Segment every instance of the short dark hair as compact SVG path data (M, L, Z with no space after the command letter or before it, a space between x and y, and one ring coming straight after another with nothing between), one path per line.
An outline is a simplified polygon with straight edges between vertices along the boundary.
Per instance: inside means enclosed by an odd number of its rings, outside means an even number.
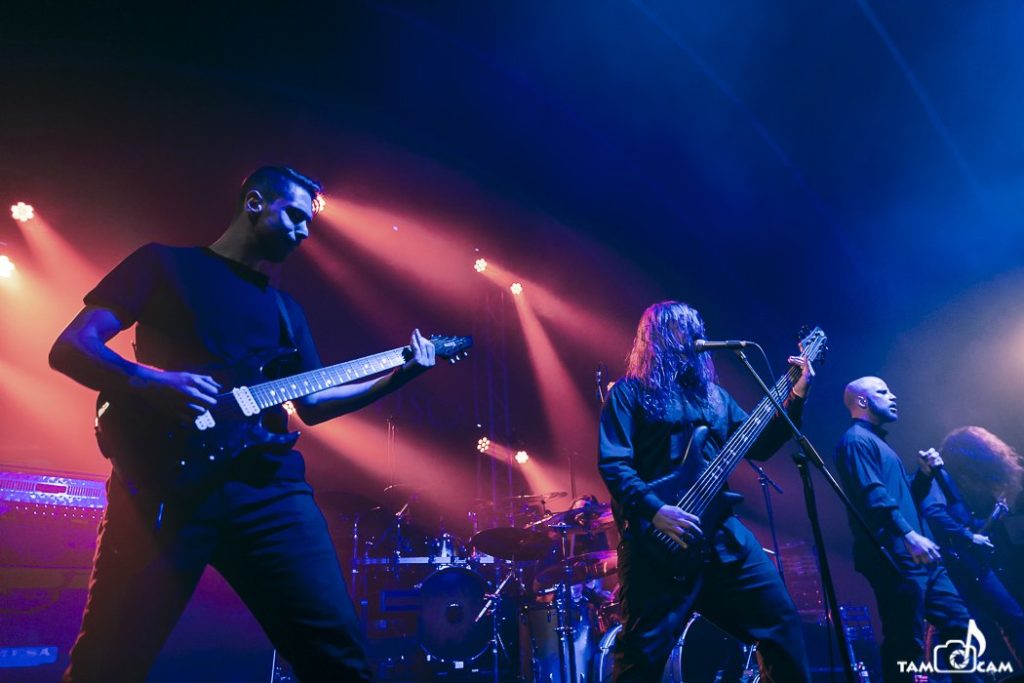
M269 198L274 198L283 195L291 185L296 185L307 191L313 199L316 207L318 197L322 194L323 188L322 184L318 181L305 175L290 167L280 166L264 166L251 173L242 184L237 206L239 210L243 210L246 195L253 190L257 190Z

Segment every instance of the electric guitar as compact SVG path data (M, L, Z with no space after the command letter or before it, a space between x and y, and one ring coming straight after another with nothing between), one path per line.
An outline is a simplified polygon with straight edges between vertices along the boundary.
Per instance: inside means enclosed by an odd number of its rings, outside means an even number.
M697 516L705 539L689 543L685 549L647 520L640 520L639 546L650 559L668 568L676 579L683 582L694 580L701 565L708 560L709 543L720 524L732 514L732 508L744 499L741 494L723 490L729 476L775 417L776 410L768 398L764 396L741 426L734 432L714 457L706 461L704 454L709 431L707 426L701 425L694 430L681 463L674 472L648 483L661 500L672 502L683 510ZM827 350L827 339L823 331L816 327L804 336L800 344L800 355L812 362L820 362ZM781 405L802 373L799 366L792 366L771 388L772 395Z
M268 379L266 375L296 355L294 349L280 349L251 356L235 364L197 368L193 372L210 375L222 385L233 388L216 396L217 404L191 421L174 420L130 393L101 392L98 398L95 424L97 439L101 450L130 489L144 492L159 501L185 499L195 496L220 479L232 462L247 452L257 451L283 453L291 449L300 436L299 432L280 432L269 430L263 419L273 414L281 422L281 405L325 389L363 379L403 365L411 356L410 347L400 347L362 358L276 379ZM472 337L435 336L430 338L434 344L436 357L454 362L465 357L472 344Z

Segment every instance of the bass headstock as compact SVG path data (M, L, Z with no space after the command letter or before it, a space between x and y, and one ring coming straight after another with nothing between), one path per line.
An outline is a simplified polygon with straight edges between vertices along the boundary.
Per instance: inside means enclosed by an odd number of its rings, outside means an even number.
M816 326L812 328L806 325L800 329L798 334L800 354L809 360L813 363L824 364L828 349L828 339L824 332L821 328Z
M436 357L445 359L453 364L469 356L468 350L473 346L473 340L471 336L458 336L432 335L428 338L434 344Z

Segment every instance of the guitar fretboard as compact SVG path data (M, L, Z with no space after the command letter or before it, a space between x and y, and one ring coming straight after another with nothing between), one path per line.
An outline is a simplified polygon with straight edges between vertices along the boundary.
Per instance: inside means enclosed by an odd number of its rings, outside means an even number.
M776 410L773 403L765 396L757 405L743 425L734 433L678 503L679 507L699 516L703 514L728 477L774 418ZM798 366L790 366L789 370L781 377L770 390L771 395L781 405L802 373ZM824 336L816 337L812 336L809 344L805 345L804 357L813 361L817 358L824 344Z
M269 381L249 387L250 392L260 409L266 409L331 387L348 383L369 377L403 365L406 361L404 354L407 347L398 348L357 359L309 371L288 377Z

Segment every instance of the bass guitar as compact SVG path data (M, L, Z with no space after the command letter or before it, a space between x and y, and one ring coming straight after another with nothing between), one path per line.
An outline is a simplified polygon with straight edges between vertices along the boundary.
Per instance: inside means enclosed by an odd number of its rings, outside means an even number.
M179 421L171 418L129 393L101 392L98 398L95 424L98 443L103 454L111 460L114 469L130 489L143 492L159 501L187 499L200 493L221 478L230 464L245 453L256 451L283 453L291 449L299 437L300 433L270 430L264 420L272 414L283 425L281 405L325 389L363 379L403 365L412 356L409 347L400 347L369 356L280 378L268 379L268 374L294 356L295 349L280 349L252 356L232 365L197 368L191 371L212 376L223 386L234 387L216 396L217 404L191 421ZM434 344L436 357L454 362L465 357L472 344L472 337L435 336L430 338Z
M669 569L676 580L685 582L694 580L701 565L707 561L710 543L715 531L743 498L740 494L724 490L727 479L774 418L776 410L768 398L764 397L741 425L711 459L705 459L704 453L709 432L708 427L701 425L694 430L682 461L676 471L648 483L661 500L672 502L683 510L699 517L704 540L691 542L685 549L647 520L640 521L639 545L642 551L653 561ZM820 362L827 349L827 339L823 331L816 327L804 336L800 344L800 355L812 362ZM787 397L802 372L798 366L792 366L771 388L772 396L781 404Z

